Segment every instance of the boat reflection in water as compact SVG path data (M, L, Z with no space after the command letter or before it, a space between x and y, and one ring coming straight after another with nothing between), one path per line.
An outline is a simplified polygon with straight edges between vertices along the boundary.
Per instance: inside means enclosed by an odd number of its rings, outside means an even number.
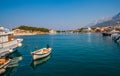
M47 55L49 56L42 58L38 60L33 61L35 60L33 60L31 64L31 66L33 69L36 68L36 67L41 65L47 62L51 57L51 55Z
M11 73L16 72L16 69L15 69L19 64L18 65L19 61L23 60L22 59L22 55L17 51L15 52L10 56L12 59L5 72L5 73L2 74L2 76L10 76Z

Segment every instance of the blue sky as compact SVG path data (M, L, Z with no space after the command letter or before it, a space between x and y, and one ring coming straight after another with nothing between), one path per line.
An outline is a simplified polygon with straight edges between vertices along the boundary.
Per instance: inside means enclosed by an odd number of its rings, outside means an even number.
M115 15L120 12L120 0L0 0L0 25L4 26L5 27L11 28L16 27L22 25L27 25L39 27L43 27L51 29L63 30L68 29L76 29L84 26L90 23L103 17L111 17Z

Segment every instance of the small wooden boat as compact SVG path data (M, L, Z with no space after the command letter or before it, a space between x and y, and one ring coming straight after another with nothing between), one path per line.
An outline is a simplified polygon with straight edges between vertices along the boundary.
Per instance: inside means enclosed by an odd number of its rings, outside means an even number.
M51 53L52 48L44 48L37 50L33 52L31 52L31 54L33 58L33 60L35 60L43 58L47 56Z
M0 74L4 73L5 71L5 70L11 61L11 59L0 59Z

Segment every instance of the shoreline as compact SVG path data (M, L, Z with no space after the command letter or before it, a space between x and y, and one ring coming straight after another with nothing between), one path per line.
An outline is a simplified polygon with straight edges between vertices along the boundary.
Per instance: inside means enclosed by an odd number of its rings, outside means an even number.
M30 33L20 33L18 34L12 34L15 36L25 36L36 35L48 34L51 34L49 33L36 33L38 34Z
M38 34L34 33L20 33L18 34L12 34L15 36L26 36L39 35L50 34L50 35L53 34L57 34L55 33L36 33ZM67 33L70 34L80 34L84 33L88 34L93 33L102 34L99 32L81 32L79 33ZM65 33L58 33L61 34L67 34Z

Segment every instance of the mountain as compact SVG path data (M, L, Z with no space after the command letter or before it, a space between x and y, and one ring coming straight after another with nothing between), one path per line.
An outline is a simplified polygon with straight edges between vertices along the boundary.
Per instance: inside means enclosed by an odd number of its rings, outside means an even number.
M118 13L118 14L114 16L109 20L98 23L92 26L93 27L98 27L111 26L120 25L120 13Z
M101 19L94 21L85 26L86 27L91 27L95 25L103 22L108 21L112 19L112 17L102 17Z

